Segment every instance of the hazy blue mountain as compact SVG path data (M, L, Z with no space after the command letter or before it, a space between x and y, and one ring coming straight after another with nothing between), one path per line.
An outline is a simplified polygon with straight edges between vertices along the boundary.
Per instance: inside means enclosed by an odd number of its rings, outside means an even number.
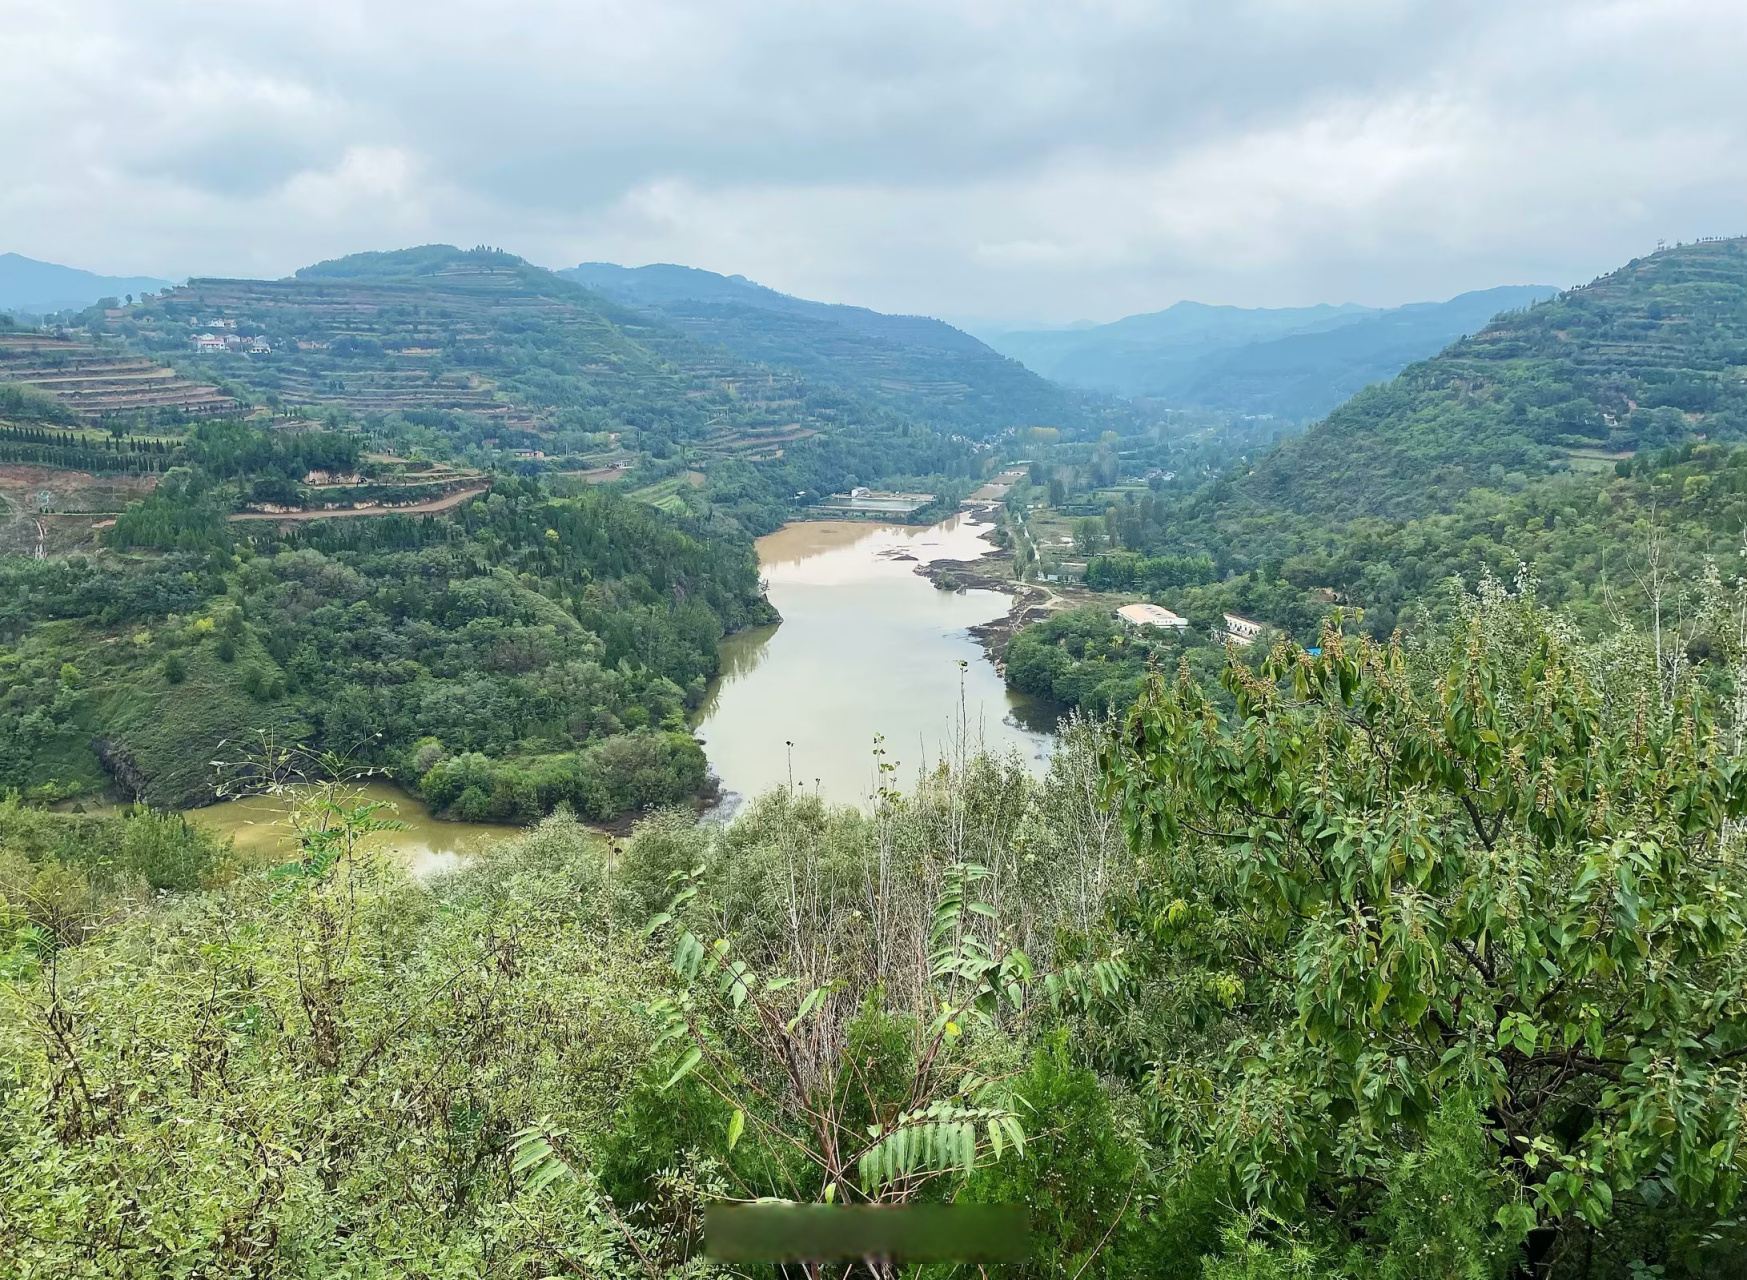
M892 315L856 306L822 303L785 294L736 275L728 276L675 264L655 264L634 269L607 263L586 263L558 273L622 303L659 309L686 308L688 304L711 303L813 317L870 337L935 350L994 354L980 339L939 320L924 316Z
M1382 309L1346 304L1302 308L1250 309L1183 302L1161 312L1138 315L1094 328L987 334L990 344L1045 376L1071 386L1129 396L1145 396L1173 405L1216 408L1295 419L1319 417L1368 384L1393 377L1413 361L1432 355L1457 338L1478 330L1497 313L1527 306L1556 292L1551 286L1509 286L1464 294L1448 301Z
M978 434L1015 426L1063 424L1078 420L1085 412L1079 398L960 329L930 317L883 314L866 308L812 301L778 292L745 279L667 263L634 268L603 263L587 263L557 273L620 303L655 315L696 338L723 346L734 355L877 399L906 413Z
M39 261L9 252L0 254L0 311L39 314L86 307L105 297L158 291L171 287L170 282L153 278L104 276L79 269Z
M1446 302L1412 304L1359 317L1337 327L1298 333L1248 345L1205 360L1179 395L1183 403L1295 419L1319 418L1370 384L1389 379L1414 362L1439 351L1458 338L1481 331L1495 316L1524 308L1556 294L1555 288L1540 286L1507 286L1462 294Z
M1149 395L1191 376L1201 361L1245 344L1347 324L1375 313L1372 309L1354 305L1269 309L1250 309L1185 301L1162 311L1131 316L1108 324L1027 331L985 331L982 336L997 350L1019 360L1038 373L1062 383L1122 395Z

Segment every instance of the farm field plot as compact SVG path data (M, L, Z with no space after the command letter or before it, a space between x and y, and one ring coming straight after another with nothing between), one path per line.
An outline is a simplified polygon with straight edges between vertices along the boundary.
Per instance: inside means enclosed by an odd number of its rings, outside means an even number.
M174 410L195 417L233 412L239 403L211 386L190 380L152 359L129 355L107 346L47 334L0 332L0 381L21 383L52 395L74 413L91 420L148 410Z

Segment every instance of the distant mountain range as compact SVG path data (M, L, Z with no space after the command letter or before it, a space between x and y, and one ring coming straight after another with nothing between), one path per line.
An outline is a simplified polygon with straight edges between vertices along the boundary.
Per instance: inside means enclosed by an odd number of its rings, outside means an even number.
M1124 396L1150 398L1175 407L1208 407L1295 420L1318 418L1367 385L1393 377L1412 362L1430 356L1460 337L1477 331L1498 314L1528 306L1558 292L1552 286L1507 286L1463 294L1446 302L1377 309L1352 304L1272 309L1250 309L1183 302L1161 312L1138 315L1100 326L1034 331L985 331L987 343L1040 374L1065 385Z
M155 292L172 287L170 282L154 278L104 276L82 270L36 260L9 252L0 254L0 311L36 315L85 308L105 297L123 298L128 294Z
M694 338L726 349L738 358L797 374L814 382L873 397L906 414L981 436L1006 427L1080 424L1088 414L1081 398L994 350L979 339L940 320L920 316L890 315L859 307L816 302L781 293L743 278L665 263L633 268L604 263L586 263L557 273L619 303L655 316Z
M1097 411L1084 392L1150 399L1169 407L1205 407L1298 421L1319 418L1357 392L1479 330L1495 315L1530 305L1557 292L1549 286L1513 286L1463 294L1449 301L1380 309L1351 304L1254 310L1189 302L1103 325L1024 331L987 329L983 339L932 317L890 314L791 296L746 279L673 264L636 267L590 262L553 274L754 366L777 370L882 405L890 412L977 437L1028 425L1084 426ZM156 278L105 276L7 253L0 255L0 312L35 315L87 307L103 298L161 292L174 286ZM363 254L301 270L297 278L371 278L430 269L456 251L441 245L386 254Z

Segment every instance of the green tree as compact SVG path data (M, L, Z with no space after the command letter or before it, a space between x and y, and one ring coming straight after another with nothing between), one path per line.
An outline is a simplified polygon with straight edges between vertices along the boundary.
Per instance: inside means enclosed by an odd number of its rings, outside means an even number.
M1531 1259L1545 1258L1571 1225L1607 1223L1618 1201L1688 1203L1717 1218L1735 1205L1747 1164L1738 1129L1747 1043L1747 918L1742 908L1744 772L1690 688L1662 714L1646 681L1624 703L1569 634L1530 602L1491 592L1469 604L1465 623L1421 666L1398 643L1385 647L1325 628L1319 657L1281 643L1258 674L1233 663L1224 676L1236 713L1223 715L1193 681L1155 678L1105 760L1132 847L1149 860L1141 926L1180 978L1179 1020L1227 1018L1225 1053L1166 1056L1153 1075L1160 1126L1184 1151L1225 1161L1245 1202L1295 1221L1322 1204L1354 1216L1371 1210L1401 1148L1422 1145L1442 1099L1462 1090L1482 1101L1488 1143L1507 1184L1494 1227L1504 1241L1528 1235Z

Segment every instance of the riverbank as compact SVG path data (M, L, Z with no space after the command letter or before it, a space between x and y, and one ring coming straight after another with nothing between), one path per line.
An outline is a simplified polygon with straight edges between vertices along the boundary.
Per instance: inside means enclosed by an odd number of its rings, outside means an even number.
M1009 641L1022 628L1066 606L1059 594L1046 585L1022 582L1013 576L1014 558L1011 549L991 544L988 552L974 560L936 560L917 565L915 572L929 580L939 590L987 590L1006 595L1012 603L1002 616L967 628L999 675L1005 677L1004 655ZM995 504L966 508L963 517L974 526L996 526Z

